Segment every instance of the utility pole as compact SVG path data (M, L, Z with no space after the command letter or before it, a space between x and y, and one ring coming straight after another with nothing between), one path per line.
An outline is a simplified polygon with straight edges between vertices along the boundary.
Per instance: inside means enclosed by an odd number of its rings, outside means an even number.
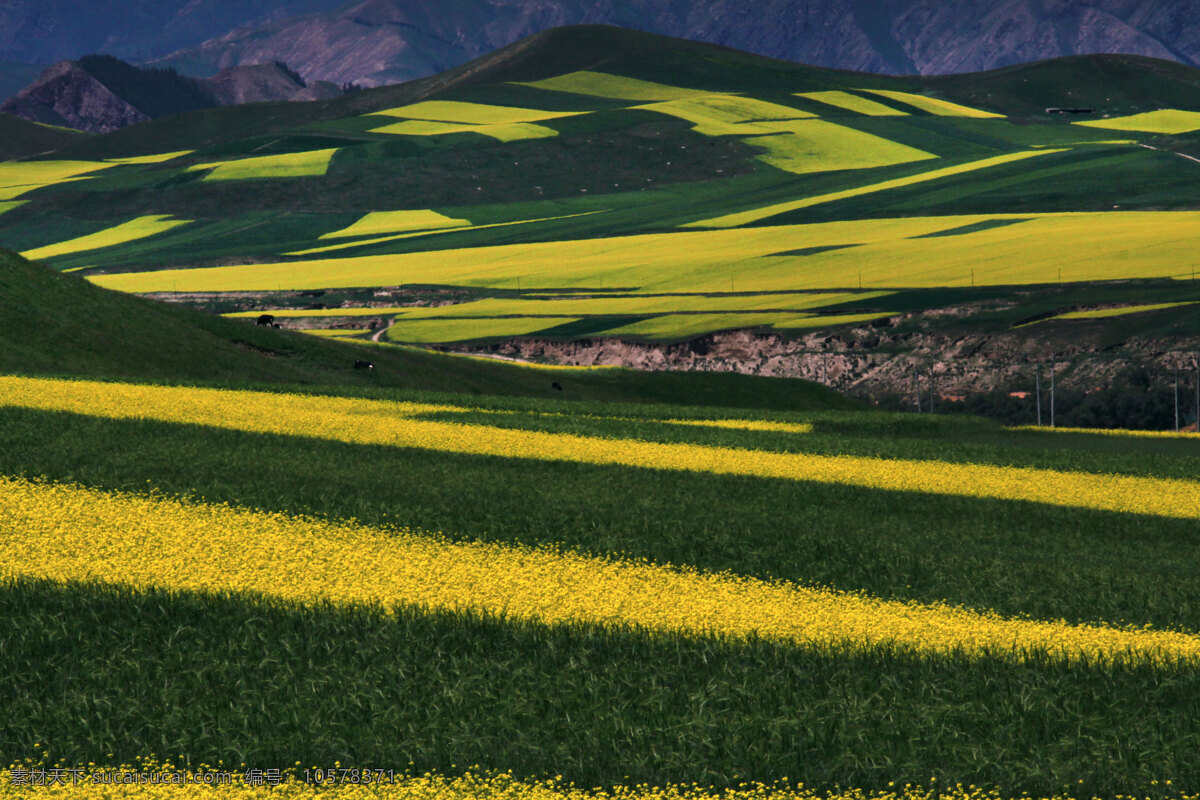
M1035 371L1036 402L1037 408L1037 423L1038 427L1042 427L1042 411L1040 389L1040 360L1036 362Z
M930 413L934 413L935 407L935 380L934 376L933 365L931 364L929 372L930 388L930 401L929 403Z
M1175 431L1177 434L1180 430L1179 399L1179 376L1178 369L1176 367L1174 379L1174 394L1175 416Z
M914 363L913 380L913 390L916 403L917 413L921 413L921 399L919 387L919 367Z
M822 384L828 385L828 353L822 353Z
M1200 432L1200 353L1197 353L1196 370L1196 414L1197 432Z
M1055 428L1055 360L1052 354L1051 359L1050 392L1050 427Z

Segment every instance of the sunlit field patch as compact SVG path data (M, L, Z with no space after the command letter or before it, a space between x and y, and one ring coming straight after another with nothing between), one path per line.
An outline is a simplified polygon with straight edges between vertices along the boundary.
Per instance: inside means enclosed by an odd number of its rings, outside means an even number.
M689 311L805 310L850 302L865 302L886 296L888 292L841 292L837 293L778 293L755 295L678 295L656 296L621 295L603 297L532 299L489 298L477 301L430 308L408 309L407 319L432 318L444 316L464 317L511 316L570 316L650 314ZM245 317L257 312L246 312Z
M190 172L212 170L202 179L206 181L261 179L320 176L326 173L331 159L337 148L312 151L255 157L192 165L186 170Z
M732 227L754 223L784 213L821 204L941 179L1039 156L1063 151L1059 148L1018 152L933 170L906 177L771 205L747 211L734 213L690 223L686 227Z
M298 766L284 771L280 785L264 785L262 772L248 773L243 766L229 772L226 768L184 769L174 765L158 763L85 768L78 771L56 771L55 775L65 775L66 785L54 787L55 796L71 800L168 800L186 791L229 800L259 800L265 796L285 800L320 798L356 800L1073 800L1070 793L1023 795L1019 796L969 785L908 784L871 791L849 788L820 790L793 783L769 784L747 782L736 788L719 791L697 785L623 786L584 789L561 780L530 781L507 774L472 773L450 776L433 773L418 775L346 764L339 768ZM25 764L0 771L0 800L24 799L40 789L21 785L37 774L43 779L48 772ZM150 775L179 774L182 786L150 783ZM1165 800L1195 800L1197 796L1173 790L1167 781ZM113 774L135 776L123 785L106 784ZM323 786L315 779L319 776L328 783ZM138 783L137 776L145 776L145 782Z
M29 259L44 259L74 253L110 247L156 235L189 223L191 220L172 220L169 215L149 215L88 235L62 242L26 251L20 254Z
M689 338L708 333L726 330L758 328L790 322L803 315L769 313L721 314L668 314L612 328L601 332L603 336L653 340L675 340Z
M444 229L471 226L470 220L452 218L429 209L414 209L410 210L370 212L348 227L321 235L319 239L327 239L374 235L432 229Z
M310 335L327 338L343 338L356 336L372 332L368 329L301 329L299 332Z
M288 253L285 255L297 256L333 252L360 247L385 243L410 238L430 236L448 233L456 233L468 230L480 230L588 216L607 212L600 210L547 218L517 220L506 222L463 226L455 224L450 227L412 230L404 233L398 233L305 249Z
M134 587L267 596L304 604L363 604L390 609L403 605L433 610L472 611L551 624L592 624L734 638L753 637L834 650L886 647L921 653L1101 661L1125 660L1153 664L1200 659L1200 636L1175 632L1119 629L1013 619L946 606L899 602L738 576L667 568L646 562L596 558L551 550L473 542L457 543L401 530L387 530L215 506L0 478L0 537L4 544L0 565L3 576L122 584Z
M189 150L130 157L104 159L108 162L120 164L130 164L134 165L151 164L157 164L161 163L190 154L195 151Z
M532 123L512 123L488 125L481 125L425 120L404 120L398 122L371 129L372 133L418 136L432 136L463 133L471 133L483 135L504 142L555 137L559 133L552 128Z
M869 116L908 116L907 112L901 111L875 101L844 91L826 91L803 93L798 93L797 96L822 103L836 108Z
M987 112L929 96L890 90L862 89L864 91L904 103L934 115L941 116L979 118L1002 118L1003 115Z
M1111 308L1095 309L1069 312L1051 317L1044 318L1028 324L1036 324L1054 321L1088 319L1101 319L1175 308L1197 304L1193 301L1126 306Z
M906 287L1027 285L1064 282L1159 278L1190 278L1189 265L1200 240L1200 212L1116 212L1048 214L1036 217L1000 214L845 221L815 224L654 234L253 265L92 276L97 285L130 292L307 289L422 284L558 290L604 286L637 287L637 293L712 293L734 291L748 293L815 290L890 290ZM1019 224L950 236L919 238L973 224L1005 219L1024 220Z
M48 161L0 162L0 201L13 200L30 191L72 179L79 179L80 176L114 167L116 164L87 161L65 161Z
M456 410L451 406L123 384L0 377L0 405L62 411L116 419L140 418L357 443L410 447L456 453L597 464L849 485L893 491L990 498L1174 518L1200 519L1200 483L1188 480L1084 473L1045 469L869 457L741 450L699 445L612 439L413 419L413 415Z
M730 95L709 95L641 105L634 108L670 115L694 123L696 132L709 136L766 134L774 132L769 127L756 125L757 122L814 118L814 114L789 107L752 98Z
M367 307L332 308L324 309L279 309L266 312L278 318L335 317L376 316L398 314L411 311L412 307L396 306L375 308ZM232 318L256 318L265 312L259 310L254 311L234 312L222 315Z
M1155 133L1176 134L1200 130L1200 112L1171 109L1163 109L1154 111L1116 118L1077 122L1073 124L1085 127Z
M554 318L520 318L434 319L409 319L403 315L388 329L386 336L391 341L409 343L443 343L502 338L535 334L544 330L577 321L575 318L564 317Z
M672 86L614 75L584 70L534 82L519 82L517 84L547 90L613 99L643 101L663 101L711 95L711 92Z
M759 136L744 139L747 144L763 148L768 152L760 158L770 165L788 172L799 174L838 170L873 168L938 158L936 155L867 133L819 119L782 123L762 123L767 127L775 127L779 132L773 135Z
M516 123L527 123L585 114L590 112L553 111L454 101L426 101L383 111L372 112L372 116L387 116L408 119L484 125L492 125Z

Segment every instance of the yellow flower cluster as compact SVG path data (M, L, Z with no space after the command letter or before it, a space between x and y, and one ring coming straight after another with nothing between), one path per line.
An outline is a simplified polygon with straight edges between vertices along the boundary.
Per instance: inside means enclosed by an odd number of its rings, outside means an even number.
M24 784L27 772L39 778L53 774L58 780L64 772L17 766L0 772L0 800L22 800L50 790L55 797L95 800L155 800L196 795L234 800L331 798L351 800L1014 800L1012 795L961 783L943 787L934 780L926 786L907 784L878 791L855 789L817 790L783 780L775 784L749 783L725 791L696 785L638 786L582 789L559 778L540 781L523 781L508 773L466 773L455 778L432 773L397 775L384 770L299 768L283 771L284 780L276 786L274 773L265 780L261 770L241 768L227 772L184 771L184 779L197 781L186 785L150 784L151 775L172 775L175 767L124 766L110 770L96 768L66 771L68 784L49 788L12 784L14 774ZM1176 791L1164 780L1165 796L1175 800L1197 800L1200 796ZM1018 800L1073 800L1072 795L1032 796L1023 793ZM204 784L212 774L229 774L231 782L219 785ZM113 774L131 782L111 784ZM367 772L372 776L368 783L361 782ZM1118 795L1114 800L1137 800Z
M1005 429L1016 431L1032 431L1042 433L1075 434L1101 435L1130 438L1185 439L1195 439L1200 438L1200 434L1193 432L1186 432L1143 430L1115 429L1083 428L1053 427L1032 425L1023 425L1019 426L1011 426Z
M758 637L790 644L840 651L879 647L929 654L1151 663L1200 662L1200 636L1180 632L1088 626L1008 618L949 606L899 602L740 576L669 568L642 561L607 559L548 549L480 543L455 543L433 536L161 498L106 493L91 489L0 478L0 579L27 577L275 597L298 603L366 604L392 610L401 604L435 610L464 610L548 624L616 625L658 632L738 638Z
M56 410L110 418L143 418L256 432L501 457L618 465L639 468L690 471L848 485L875 489L1035 502L1053 505L1178 518L1200 518L1200 483L1189 480L1112 475L916 460L756 451L689 444L623 440L411 419L412 415L459 410L452 406L250 392L8 377L0 377L0 404Z

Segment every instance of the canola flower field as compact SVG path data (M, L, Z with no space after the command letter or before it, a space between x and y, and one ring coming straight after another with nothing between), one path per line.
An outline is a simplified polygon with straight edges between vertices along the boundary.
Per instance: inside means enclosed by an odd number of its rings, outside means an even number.
M0 378L0 608L23 624L0 633L0 661L11 711L0 723L4 751L50 763L111 765L164 754L188 764L396 766L405 783L344 791L421 793L424 780L462 786L465 765L518 776L498 785L481 777L471 796L528 797L555 775L601 797L724 792L761 779L774 797L1001 797L1131 793L1160 780L1155 796L1183 796L1193 783L1200 595L1195 583L1196 454L1191 439L1100 436L1000 429L975 420L907 418L861 412L775 413L371 393L361 397L36 379Z
M924 92L841 76L741 88L719 79L664 81L584 69L531 81L506 82L413 102L383 102L279 134L195 150L146 144L155 152L0 164L0 204L12 248L120 291L222 293L418 286L481 292L579 291L618 287L614 300L654 294L939 290L1152 280L1165 286L1182 278L1193 241L1189 182L1161 135L1185 136L1195 129L1196 110L1166 109L1079 122L1012 115ZM569 339L600 335L640 341L680 341L729 329L767 329L785 336L876 321L867 307L791 317L731 316L738 308L712 308L709 317L689 316L684 302L595 326L590 314L554 314L556 322L431 323L401 316L387 340L404 343L480 342L541 335ZM570 149L591 146L615 136L628 137L621 157L638 155L653 140L656 155L594 186L575 171L549 165ZM427 169L440 197L449 185L453 201L433 202L420 186L390 190ZM106 219L73 219L71 193L90 197L87 207L113 209ZM283 204L278 213L244 210L252 195ZM507 186L520 201L491 197L493 186ZM332 199L346 190L355 195L344 207ZM1030 199L1014 205L1014 191Z

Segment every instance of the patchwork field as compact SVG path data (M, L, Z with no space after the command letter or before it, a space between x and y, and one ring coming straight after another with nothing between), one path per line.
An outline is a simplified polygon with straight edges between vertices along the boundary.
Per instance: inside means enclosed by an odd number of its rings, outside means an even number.
M1195 663L1200 655L1192 540L1200 508L1192 439L1004 429L982 420L821 411L791 413L393 393L345 396L6 377L0 378L0 453L0 601L24 622L0 635L4 673L21 677L37 661L38 680L17 679L0 735L27 763L134 764L167 747L175 764L241 765L232 796L252 785L248 770L383 769L369 794L414 797L430 786L480 797L701 797L741 785L756 798L985 797L1116 795L1168 780L1184 794L1195 782ZM102 742L86 723L92 703L111 710ZM570 393L580 372L561 369L555 376ZM74 658L36 658L48 642ZM346 723L360 706L379 710Z

